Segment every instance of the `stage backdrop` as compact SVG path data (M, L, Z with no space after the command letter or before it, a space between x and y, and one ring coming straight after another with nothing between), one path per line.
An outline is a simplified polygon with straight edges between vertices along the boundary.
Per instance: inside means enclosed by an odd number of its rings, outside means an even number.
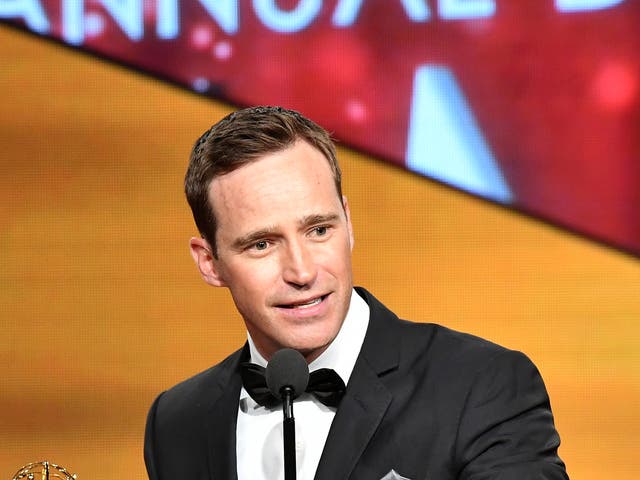
M15 0L0 2L0 20L145 71L209 97L239 105L286 104L319 121L347 145L442 182L545 219L640 256L640 138L636 133L640 112L640 36L636 33L640 15L640 2L634 0L64 0Z
M9 28L0 28L0 291L0 477L9 479L18 467L30 461L47 459L70 467L81 478L145 478L142 443L146 411L157 394L182 379L214 364L243 343L245 332L226 292L203 284L188 254L188 238L196 233L181 188L190 147L199 134L233 108ZM537 363L546 381L562 439L561 454L573 479L636 479L640 466L637 449L640 441L640 266L636 259L345 148L339 150L355 229L355 278L400 315L417 321L438 323L480 335L526 353Z

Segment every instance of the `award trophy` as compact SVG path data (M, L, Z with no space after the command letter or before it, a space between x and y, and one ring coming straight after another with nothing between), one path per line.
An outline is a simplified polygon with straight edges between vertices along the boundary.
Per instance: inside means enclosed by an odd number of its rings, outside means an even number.
M65 468L47 461L29 463L17 471L12 480L47 480L51 479L76 480L77 476L68 472Z

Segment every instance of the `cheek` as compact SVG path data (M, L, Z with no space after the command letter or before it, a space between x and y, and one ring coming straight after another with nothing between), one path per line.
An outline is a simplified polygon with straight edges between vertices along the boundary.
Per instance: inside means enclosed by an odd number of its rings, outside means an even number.
M264 306L266 302L266 294L265 290L251 280L245 280L229 286L229 290L233 299L237 309L244 318L251 318L262 317Z
M243 303L252 303L259 302L273 286L276 282L277 276L273 267L269 262L253 262L233 269L229 272L228 285L234 296L239 296L238 300L243 300Z
M346 271L351 271L351 248L349 242L341 242L340 245L335 246L326 256L323 261L329 270L334 272L343 274Z

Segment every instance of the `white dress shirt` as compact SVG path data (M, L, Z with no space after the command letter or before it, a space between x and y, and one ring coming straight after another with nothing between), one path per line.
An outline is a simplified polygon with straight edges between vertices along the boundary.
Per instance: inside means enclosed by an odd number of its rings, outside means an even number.
M282 427L283 415L281 404L271 409L258 405L242 387L240 395L239 407L236 430L237 437L236 446L238 480L277 480L284 479L283 439ZM296 399L293 406L295 420L297 480L313 480L336 409L322 404L311 394L305 393ZM350 305L345 319L337 336L325 351L309 365L310 372L322 368L333 368L347 384L364 340L369 320L369 306L354 290L351 296ZM247 335L252 362L266 367L267 363L257 350L251 336Z

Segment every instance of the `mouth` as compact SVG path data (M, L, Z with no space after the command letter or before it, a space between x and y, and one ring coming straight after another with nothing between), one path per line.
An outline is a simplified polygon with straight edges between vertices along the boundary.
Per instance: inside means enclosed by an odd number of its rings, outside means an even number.
M316 297L298 302L291 303L278 305L279 308L282 308L294 310L294 309L301 310L314 307L322 302L329 295L321 295L323 296Z

